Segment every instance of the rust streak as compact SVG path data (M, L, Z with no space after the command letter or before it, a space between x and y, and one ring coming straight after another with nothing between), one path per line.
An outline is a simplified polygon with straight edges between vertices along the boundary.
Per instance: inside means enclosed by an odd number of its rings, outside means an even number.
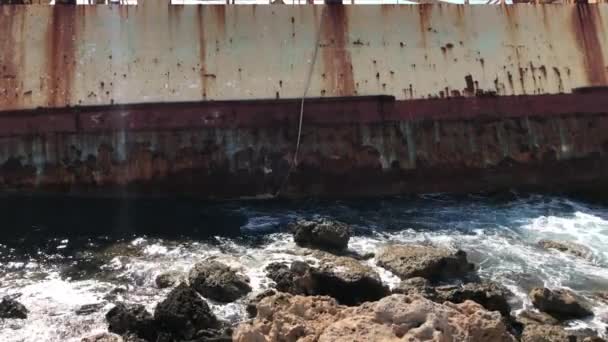
M0 56L0 108L12 108L19 104L20 99L25 90L21 89L22 87L21 71L26 69L24 62L25 23L24 18L24 11L25 7L15 6L2 6L0 16L0 32L6 33L0 43L0 50L2 53Z
M224 5L215 5L211 7L214 9L215 13L216 20L218 33L220 37L224 37L225 33L226 23L226 6Z
M348 18L345 7L341 5L326 5L324 9L322 17L322 36L326 42L326 46L322 46L322 53L324 65L325 83L328 90L332 91L335 96L349 96L355 94L355 86L351 56L349 51L346 47L348 43Z
M427 30L431 29L430 24L432 6L428 4L421 4L411 8L418 8L419 12L419 26L421 34L422 43L422 47L425 48L427 47Z
M49 80L47 90L47 100L50 106L56 107L70 105L75 66L75 46L76 32L75 25L76 15L75 13L76 7L60 6L53 6L52 13L52 17L48 24L47 31L47 73Z
M197 11L197 17L199 48L200 75L201 83L201 94L203 99L207 99L207 78L205 75L207 74L206 61L206 44L204 24L204 6L198 6Z
M606 85L607 81L604 58L601 41L598 30L601 30L597 24L599 14L597 6L582 4L578 4L572 17L572 23L573 29L576 35L576 40L584 56L584 65L588 80L591 85Z
M12 107L16 99L12 91L16 77L16 69L14 51L13 20L15 16L15 10L19 7L15 6L2 6L0 9L1 10L0 25L0 32L3 32L3 38L0 42L0 50L2 51L2 55L0 55L0 104L4 107Z

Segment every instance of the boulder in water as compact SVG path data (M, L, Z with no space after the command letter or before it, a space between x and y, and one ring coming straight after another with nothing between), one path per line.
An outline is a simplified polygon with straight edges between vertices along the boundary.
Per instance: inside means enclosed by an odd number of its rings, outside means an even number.
M243 296L251 291L251 287L249 284L249 280L246 276L239 274L234 270L228 266L220 262L213 260L208 260L196 264L189 273L189 279L190 285L204 297L224 303L231 302Z
M343 223L324 219L310 221L304 220L298 221L290 226L294 236L294 240L297 245L305 247L313 247L321 249L341 251L347 249L349 240L352 233L350 227Z
M594 331L584 330L565 330L563 327L555 325L542 325L533 324L529 325L526 325L522 333L521 340L523 342L603 342L604 340L598 337Z
M153 317L146 309L143 305L133 304L117 303L112 309L107 312L105 318L109 325L108 330L113 333L121 335L132 333L148 340L155 340L156 334L154 327Z
M393 294L419 295L430 300L438 301L437 297L438 295L435 289L431 284L426 278L418 277L413 277L401 281L398 286L392 289Z
M79 307L75 312L78 315L89 315L98 311L102 309L105 305L105 304L106 303L102 302L101 303L97 303L85 304Z
M106 333L101 333L83 338L80 342L124 342L124 340L120 335L104 332Z
M26 319L29 312L25 306L16 300L9 297L4 297L0 303L0 318L19 319Z
M286 264L273 263L266 268L268 276L277 283L277 290L293 294L312 295L326 295L337 299L339 303L347 305L357 305L363 302L377 300L389 294L389 289L382 282L378 274L370 267L350 257L338 257L325 252L320 259L318 267L313 267L303 262L293 262L289 268Z
M517 315L516 320L519 323L525 326L528 325L559 325L559 321L546 313L529 310L524 310Z
M316 295L328 295L337 299L338 302L345 305L357 305L365 302L378 300L390 294L389 288L383 284L378 273L369 266L362 263L350 257L336 257L329 254L320 259L318 267L311 268L310 272Z
M589 260L593 257L592 251L585 246L572 242L555 241L555 240L542 239L538 243L539 246L545 249L552 249L572 255L577 257L582 258Z
M248 314L251 318L255 317L257 314L257 305L261 300L265 298L276 294L278 292L273 289L268 289L258 294L252 298L248 301L246 306L246 310Z
M451 279L462 279L467 277L474 269L474 265L468 262L465 251L459 251L453 252L447 249L427 246L415 245L389 245L381 250L376 259L378 265L392 272L402 279L417 277L423 277L433 282Z
M514 337L508 333L500 314L496 312L488 312L479 305L471 301L458 304L449 303L439 304L417 295L410 296L394 294L375 302L368 302L356 307L347 307L339 305L334 299L324 296L294 296L282 293L262 299L258 305L258 314L252 322L239 324L232 338L238 342L281 340L294 340L328 342L341 341L398 341L426 341L430 340L451 341L515 341Z
M592 316L593 313L584 299L565 289L560 289L550 290L546 288L533 288L529 295L532 301L533 305L541 311L545 312L558 319L563 320L581 318Z
M168 271L170 272L165 272L158 275L155 279L155 283L158 288L168 288L173 286L177 284L183 280L185 280L185 277L183 273L176 271Z
M511 308L508 302L508 298L514 295L508 289L493 282L489 281L483 281L475 283L467 283L463 285L447 287L437 287L436 291L440 300L456 303L461 303L467 300L471 300L483 306L486 310L499 312L505 317L510 317Z
M161 301L157 306L154 315L154 319L159 329L171 334L177 340L192 339L198 331L206 329L212 329L219 328L219 322L207 303L197 292L185 283L181 283L170 292L165 300Z
M420 277L414 277L402 281L397 287L393 289L393 293L398 293L410 295L420 295L435 302L442 303L446 301L454 303L461 303L467 300L471 300L483 306L486 310L499 312L505 317L509 317L511 309L508 300L513 294L507 289L493 282L488 281L476 282L454 285L448 285L433 287L427 279Z
M277 262L267 265L265 269L267 276L274 281L276 290L293 294L301 294L305 295L311 293L313 290L313 286L310 275L310 266L304 262L298 261L294 261L290 266L284 263Z

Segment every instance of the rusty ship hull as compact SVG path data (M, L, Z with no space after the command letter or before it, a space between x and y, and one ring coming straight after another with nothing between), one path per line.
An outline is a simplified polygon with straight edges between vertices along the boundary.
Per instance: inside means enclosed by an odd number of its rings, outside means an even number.
M539 190L602 190L605 186L608 117L607 58L608 7L601 5L535 6L531 5L474 7L443 5L403 6L165 6L154 3L135 7L103 6L0 6L0 26L7 35L0 54L0 186L2 192L124 196L186 195L212 199L326 196L373 196L414 193L490 191L512 188Z

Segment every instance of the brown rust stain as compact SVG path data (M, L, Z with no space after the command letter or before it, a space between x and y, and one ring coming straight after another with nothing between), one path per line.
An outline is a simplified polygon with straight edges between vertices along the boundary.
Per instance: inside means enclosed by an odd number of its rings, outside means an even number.
M218 34L220 37L224 37L225 33L226 25L226 6L224 5L216 5L212 6L213 9L215 14L215 18L217 26Z
M427 31L431 29L430 23L431 17L432 5L428 4L421 4L412 8L418 8L419 14L419 26L421 35L422 43L422 47L425 48L427 47Z
M25 59L25 53L26 29L25 25L26 7L16 6L2 6L0 9L0 32L4 33L3 37L0 41L0 109L7 108L13 108L23 101L23 97L32 95L32 89L23 89L23 80L21 76L21 71L26 70Z
M14 91L18 77L18 70L19 66L16 61L15 50L15 33L13 29L13 25L18 6L2 6L0 9L0 30L3 34L3 39L0 40L0 50L2 53L0 56L0 108L11 108L17 103L17 95Z
M48 78L47 93L47 101L49 106L56 107L66 106L70 105L76 65L75 56L75 41L77 37L76 18L77 18L76 7L68 6L53 6L52 11L52 16L47 28L46 50L47 54L46 58L47 62L46 74Z
M349 96L355 94L355 86L351 56L347 48L348 42L348 15L345 7L341 5L325 5L322 15L321 32L321 41L326 43L321 47L324 69L324 73L326 76L324 80L326 89L332 91L335 96Z
M198 38L199 42L199 56L200 70L201 88L202 86L201 93L203 99L207 99L207 78L205 75L207 74L206 61L206 44L204 22L204 6L198 6L197 11Z
M572 15L572 28L576 36L576 40L579 46L580 50L584 55L584 66L586 75L590 85L606 85L607 81L605 61L602 49L602 41L599 36L599 31L601 28L599 15L597 6L582 4L577 4Z

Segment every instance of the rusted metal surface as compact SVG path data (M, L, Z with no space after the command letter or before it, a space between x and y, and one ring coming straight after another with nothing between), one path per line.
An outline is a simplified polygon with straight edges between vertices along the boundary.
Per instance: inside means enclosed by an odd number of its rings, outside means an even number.
M608 98L606 89L592 88L570 94L415 100L396 100L389 96L309 99L298 164L282 191L281 196L356 196L443 191L474 191L518 187L541 189L569 189L592 184L597 188L602 184L607 163ZM262 197L276 194L283 184L292 160L297 131L299 100L265 100L140 104L5 112L0 119L0 187L3 191L46 192L123 196L180 194L211 198Z
M607 49L608 5L567 5L459 6L447 4L412 6L170 6L161 1L148 1L139 6L5 6L0 9L0 27L5 33L0 61L0 109L18 109L145 102L293 98L302 96L320 29L319 51L311 79L310 96L392 95L399 99L412 99L493 93L507 95L568 93L572 88L606 84Z
M0 42L0 191L125 195L182 194L213 198L269 196L282 189L281 196L354 196L427 192L495 190L508 187L547 189L582 187L606 188L608 114L606 16L608 7L601 5L481 7L447 6L250 6L168 6L154 0L137 7L77 6L0 6L0 29L8 38ZM301 100L309 70L313 70L304 112L299 161L285 185L296 144ZM312 69L315 48L319 53Z

